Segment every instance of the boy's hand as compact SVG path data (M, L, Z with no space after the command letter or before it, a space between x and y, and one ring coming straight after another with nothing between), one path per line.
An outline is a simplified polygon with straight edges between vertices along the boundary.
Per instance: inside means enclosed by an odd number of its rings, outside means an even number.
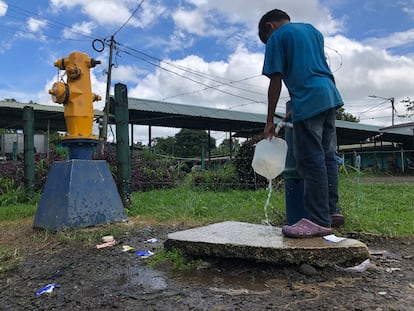
M274 122L267 122L264 129L263 133L263 137L266 139L272 139L273 137L277 137L277 136L275 132L275 127Z

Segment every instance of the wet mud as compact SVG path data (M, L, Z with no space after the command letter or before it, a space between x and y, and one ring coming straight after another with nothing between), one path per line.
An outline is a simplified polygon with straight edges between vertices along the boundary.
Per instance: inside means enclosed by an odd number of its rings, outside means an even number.
M199 268L184 272L176 272L167 259L151 269L148 264L148 259L136 255L134 251L122 252L122 246L127 245L144 250L159 251L166 239L168 233L179 230L176 226L153 225L144 227L136 226L125 235L116 237L117 245L98 249L93 245L83 243L78 245L57 243L24 251L24 260L19 268L0 277L0 310L224 310L409 310L414 310L414 239L381 239L373 236L364 240L371 252L371 266L363 273L352 273L339 271L333 267L321 268L306 266L280 266L229 259L205 258ZM60 285L50 293L36 295L37 290L52 282ZM156 243L145 242L152 238L158 238Z

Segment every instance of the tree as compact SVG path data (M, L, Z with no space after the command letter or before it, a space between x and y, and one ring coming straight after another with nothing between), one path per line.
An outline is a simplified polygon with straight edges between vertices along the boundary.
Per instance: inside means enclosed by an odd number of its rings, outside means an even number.
M225 156L231 155L230 154L230 140L231 139L227 138L222 141L222 142L214 151L214 155ZM233 138L232 143L232 154L235 154L238 150L240 148L240 144L238 139L237 138Z
M181 157L201 157L203 148L207 154L209 146L208 141L209 137L208 133L204 130L182 129L173 137L175 138L174 151L174 155ZM210 137L210 151L216 148L216 142L214 138Z
M359 123L359 121L360 121L358 117L354 116L350 113L345 112L345 109L342 107L340 107L337 112L336 119L339 120L351 122L354 122Z
M408 98L403 100L400 102L405 103L405 107L406 106L408 112L414 112L414 100L411 100L411 98Z
M158 153L166 155L174 155L175 142L175 138L171 136L169 136L165 138L159 137L157 137L153 139L153 149Z

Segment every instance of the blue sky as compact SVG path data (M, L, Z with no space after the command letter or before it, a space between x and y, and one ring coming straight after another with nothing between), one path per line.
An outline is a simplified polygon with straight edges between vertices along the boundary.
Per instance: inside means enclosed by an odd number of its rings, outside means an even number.
M92 70L93 92L105 96L109 49L107 45L102 53L92 48L92 40L97 39L107 42L113 34L117 43L111 84L119 82L128 84L128 96L188 104L266 114L267 79L261 76L264 47L257 37L257 22L264 13L276 7L287 11L293 21L312 23L324 33L328 60L344 100L346 111L358 116L364 124L391 125L391 106L388 98L394 97L397 110L395 123L412 122L412 118L406 117L405 104L400 102L407 98L414 99L414 0L389 1L385 0L263 0L259 1L243 0L226 1L220 0L37 0L0 0L0 99L13 98L21 102L33 101L42 104L53 104L47 91L58 78L58 71L53 65L54 61L75 51L82 51L103 62ZM285 89L277 110L282 113L288 97ZM166 129L159 129L153 136L168 135ZM100 110L104 101L94 104ZM370 98L370 94L381 98Z

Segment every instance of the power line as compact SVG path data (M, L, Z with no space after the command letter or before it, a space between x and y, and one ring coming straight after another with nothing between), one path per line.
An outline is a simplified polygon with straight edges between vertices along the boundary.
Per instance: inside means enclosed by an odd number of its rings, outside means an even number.
M377 105L371 107L367 109L360 112L356 112L360 114L365 114L365 113L374 111L378 111L379 110L375 110L373 109L377 108L382 105L388 102L385 101L383 102L382 102ZM384 108L380 110L379 111L387 109L388 108Z
M41 34L41 37L55 40L62 40L78 42L88 42L91 40L81 39L77 39L65 38L49 35L45 34ZM0 28L2 28L9 31L14 33L17 32L22 32L23 30L7 26L1 25L0 24ZM35 36L39 36L39 33L37 32L32 31L28 30L24 30L24 33L27 34L31 34Z
M154 56L123 44L119 43L123 47L150 59L154 60L160 63L163 63L172 67L183 71L209 80L220 84L217 86L227 85L240 90L244 91L248 91L244 88L241 88L233 85L234 83L242 81L261 76L262 75L255 75L250 77L244 78L238 81L231 80L220 77L215 76L198 71L191 68L179 65L166 61ZM261 95L264 93L253 92L255 91L249 91L250 93L255 93ZM145 61L144 57L139 59ZM217 79L225 80L224 82ZM151 61L147 63L153 64ZM131 53L124 52L131 55Z
M141 58L126 51L122 51L127 54L128 54L133 57L140 59L148 63L165 71L173 74L193 82L213 89L219 92L239 98L253 102L259 102L257 103L261 102L244 96L239 95L226 91L222 90L217 87L211 86L203 82L196 80L192 78L179 73L171 70L164 67L160 64L156 64L146 59L142 58Z
M222 86L227 86L245 92L252 93L258 95L262 95L265 93L260 93L249 90L248 89L235 86L234 83L247 80L253 78L260 76L261 75L255 75L250 77L244 78L240 80L234 81L226 79L229 82L223 82L216 79L221 79L186 67L167 62L143 52L130 47L124 46L128 49L138 54L143 55L143 57L138 56L126 50L119 50L122 52L133 57L143 61L151 65L161 69L167 72L171 73L198 84L205 86L203 89L194 91L187 92L180 94L172 96L166 97L169 98L176 97L181 95L185 95L202 91L213 89L219 92L239 98L247 100L252 103L256 102L260 103L260 101L243 96L227 91L218 88ZM210 85L204 82L200 81L167 68L161 64L164 64L202 78L218 83L220 84L215 85ZM155 63L149 60L150 59L157 61L159 64Z
M220 87L227 87L257 95L263 95L264 93L255 92L248 88L237 87L235 84L244 81L260 76L261 75L256 75L238 80L234 81L206 74L184 66L182 66L165 61L151 55L130 47L125 47L128 49L146 57L140 59L151 65L193 82L204 86L204 88L168 97L170 98L203 91L210 89L213 89L219 92L248 101L249 102L239 105L239 107L253 103L263 103L260 101L220 89ZM122 45L114 40L114 36L120 32L130 21L140 8L144 2L144 0L142 0L131 15L114 34L111 38L111 40L94 38L82 32L74 31L70 26L39 15L33 12L26 10L14 5L9 5L9 11L16 13L16 17L9 14L7 15L11 18L15 18L21 20L28 17L35 18L46 21L47 22L45 27L50 28L51 26L55 26L61 29L66 28L75 34L77 34L93 40L102 42L104 48L108 43L110 47L115 48L117 44ZM215 85L211 85L169 69L165 65L171 66L172 67L213 82L218 83ZM62 37L51 36L46 34L42 34L45 38L58 39L62 39ZM64 38L65 40L78 41L82 42L87 40L73 39ZM34 35L38 35L38 33L25 30L26 33L30 33ZM138 58L138 57L126 51L122 51L125 53ZM148 59L155 60L161 64L156 64ZM107 72L111 71L112 64L110 61L110 67ZM19 29L15 29L16 31L20 31ZM98 51L95 47L93 48Z
M94 39L95 38L86 33L78 31L74 31L70 26L60 22L40 15L28 10L24 9L12 4L8 4L8 8L7 12L6 17L15 19L20 20L26 20L20 17L21 16L28 18L36 18L43 21L46 21L46 27L50 29L52 25L61 29L69 29L70 32L77 34L90 39ZM16 17L8 13L11 11L17 14ZM56 38L47 35L43 35L47 37ZM37 35L39 33L32 32ZM25 32L31 32L29 31L25 30ZM4 4L3 7L7 7ZM58 39L62 39L60 36ZM16 31L21 31L20 29ZM72 40L75 41L77 40Z
M335 49L325 45L325 48L334 51L339 57L339 64L337 68L333 69L331 69L332 73L338 72L341 67L342 67L343 63L343 59L341 54ZM329 62L329 68L331 65L331 59L327 53L325 51L325 54L327 58L328 64Z
M182 66L165 61L146 53L130 47L125 46L127 48L146 57L176 68L183 71L206 79L218 83L215 85L210 85L185 76L165 68L165 66L158 65L145 59L140 59L151 65L160 68L165 71L175 74L199 84L200 84L206 87L204 89L187 92L188 94L194 92L194 93L212 89L233 96L243 99L249 100L249 102L257 102L259 101L219 89L219 87L226 86L245 92L260 95L265 94L261 92L256 92L249 89L238 87L233 84L260 76L260 75L245 78L235 81L216 77ZM8 13L8 17L14 18L22 20L22 16L26 18L32 17L47 21L46 27L50 28L50 26L56 26L61 29L66 28L75 34L77 34L93 40L94 42L99 41L105 45L109 43L110 47L112 43L114 48L116 48L116 44L123 46L123 44L116 42L113 37L123 29L130 21L140 8L144 2L144 0L142 0L131 15L114 34L111 40L101 39L97 39L86 34L85 33L72 30L70 26L39 15L35 13L11 4L10 3L8 11L16 12L17 16L12 16ZM62 37L58 37L45 34L42 34L43 37L53 39L62 39ZM86 40L63 38L65 40L84 42ZM29 33L35 35L40 35L36 32L25 30L25 33ZM184 95L186 94L180 94L169 97L170 98ZM8 28L12 30L21 31L20 29ZM97 49L93 46L95 50L101 52L103 48L101 50ZM219 81L218 79L227 80L225 81ZM123 51L127 54L133 54ZM5 28L5 26L0 26L1 27Z
M261 75L253 75L255 76L248 77L238 80L228 82L215 85L192 91L180 93L178 94L166 97L165 97L161 100L165 100L181 96L193 94L211 89L215 87L228 86L232 86L232 84L248 80L259 76ZM253 92L254 91L249 91L251 93L256 93L260 95L263 95L263 93ZM246 89L237 88L244 91L248 91Z
M119 32L127 25L134 15L135 15L142 5L144 1L145 0L142 0L138 5L137 7L131 15L117 31L112 35L113 37Z
M112 69L113 63L113 51L116 47L115 35L125 27L143 4L144 0L142 0L134 11L130 16L121 26L111 37L109 41L110 43L109 48L110 48L108 64L107 80L104 113L100 135L99 148L99 153L103 156L107 138L107 131L109 115L110 98L111 76ZM94 45L95 39L92 43L93 48L96 50Z
M394 126L394 119L396 110L394 104L395 98L393 97L387 98L375 95L369 95L369 97L374 98L384 99L385 100L390 101L391 105L392 113L392 126Z

